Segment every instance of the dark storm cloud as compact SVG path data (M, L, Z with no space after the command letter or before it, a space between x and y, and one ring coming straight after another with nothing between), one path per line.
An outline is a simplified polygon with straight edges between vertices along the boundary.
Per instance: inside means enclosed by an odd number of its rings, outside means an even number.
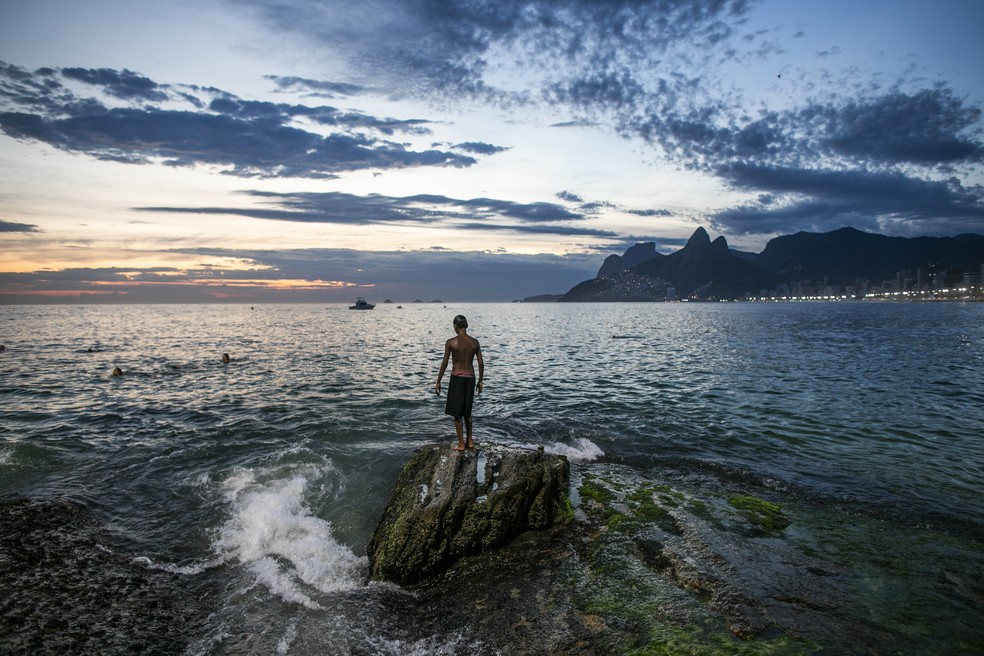
M486 222L462 223L455 228L471 230L488 230L520 232L526 234L557 235L564 236L586 236L610 238L618 236L617 232L573 226L556 226L513 224L498 224Z
M835 44L817 55L817 68L810 77L830 85L825 92L797 71L783 71L782 78L800 80L809 91L795 107L778 110L750 101L719 74L720 65L775 60L782 51L777 30L746 30L745 23L751 2L680 0L503 0L496 2L407 0L375 0L352 16L340 0L242 0L236 3L258 10L267 20L316 46L327 44L366 77L388 80L395 93L445 99L465 95L507 106L528 103L549 103L572 117L556 126L612 126L619 134L648 142L659 155L684 168L720 176L736 190L755 195L783 191L775 206L751 204L712 216L720 228L752 231L834 225L838 217L902 233L917 227L935 232L975 224L983 191L967 182L980 174L983 151L980 109L942 83L930 85L907 73L894 84L863 76L858 70L828 71L840 48ZM891 186L897 194L877 193L875 198L848 191L850 177L856 187L873 181L877 190ZM775 176L738 174L756 165ZM819 179L837 182L832 189L812 184ZM958 181L939 182L943 175L958 177Z
M339 96L354 96L367 91L363 86L353 84L315 80L294 76L286 76L266 75L265 78L274 82L281 91L302 92L308 92L314 95L331 98Z
M840 107L822 107L816 109L816 119L822 126L823 144L835 152L864 161L869 160L888 163L908 163L931 166L982 161L984 149L980 140L980 130L972 130L982 117L980 108L968 106L947 89L938 88L909 94L893 92L877 98L850 102Z
M373 194L362 196L340 192L281 193L248 191L245 195L262 202L262 207L140 207L135 210L147 212L241 216L258 219L312 223L327 223L357 225L382 224L448 224L458 228L519 231L524 233L595 236L613 236L610 232L577 226L557 224L576 222L586 218L585 214L572 211L557 204L544 202L523 203L491 198L458 199L445 196L424 194L402 197L396 197Z
M101 87L106 94L115 98L126 100L137 99L153 102L162 102L168 100L168 94L156 83L142 75L125 69L121 71L109 69L62 68L61 73L66 79L75 80Z
M668 210L664 209L627 209L626 212L634 215L646 217L670 217L674 214Z
M478 142L464 142L455 145L455 148L480 155L491 155L508 150L508 148L497 146L491 144Z
M369 116L356 112L343 112L331 107L311 107L300 105L291 105L259 101L248 101L224 94L210 101L208 109L213 112L230 116L245 121L266 121L277 126L285 126L295 118L305 118L317 124L338 128L366 128L389 136L398 132L412 134L430 134L429 121L417 119L402 120Z
M223 167L228 174L246 177L287 177L330 178L342 171L430 166L468 167L477 161L470 155L436 149L412 150L405 144L385 138L396 133L428 134L427 120L413 119L404 120L375 117L325 106L310 106L251 101L212 88L164 86L131 72L102 69L43 69L31 72L15 66L0 63L0 130L15 139L40 141L69 152L81 153L100 159L131 163L145 163L158 160L170 166L213 165ZM80 97L65 85L72 80L98 86L116 100L133 101L132 106L107 106L95 97ZM146 102L165 100L191 102L192 109L163 109ZM298 121L308 121L331 130L327 136L304 128ZM496 153L495 146L486 146L478 154Z
M455 93L493 91L483 80L492 51L512 53L516 63L542 69L551 68L553 75L578 81L578 70L553 65L591 60L594 65L584 80L611 94L617 75L609 78L596 72L609 69L618 74L630 57L658 58L684 44L690 47L715 45L732 35L750 3L744 0L609 0L600 3L595 0L498 0L494 2L467 0L376 0L356 5L338 0L322 1L244 0L235 2L236 8L251 7L260 14L266 23L309 39L313 46L337 47L353 65L379 73L388 71L392 80L406 82L398 88L407 93L418 84Z
M960 171L978 171L984 149L981 139L980 111L943 87L909 94L896 91L843 103L818 103L786 112L763 112L752 120L723 125L720 111L701 117L651 119L639 132L681 158L689 167L717 175L734 189L761 195L761 200L712 214L709 218L720 232L745 234L837 229L846 225L900 235L984 232L984 189L961 180Z
M667 254L678 250L686 245L690 237L689 235L684 237L665 237L649 235L639 235L621 236L620 241L616 243L597 247L591 249L606 256L614 253L620 255L631 247L640 243L651 242L655 244L657 252Z
M770 191L758 198L756 202L716 213L711 220L716 229L736 234L778 232L796 230L828 231L849 225L874 231L885 231L886 222L891 222L892 232L905 235L954 234L969 232L984 232L984 204L980 188L967 188L956 179L932 180L911 177L896 171L818 170L745 164L736 164L719 172L737 187Z
M36 225L7 221L0 219L0 233L17 233L42 232Z

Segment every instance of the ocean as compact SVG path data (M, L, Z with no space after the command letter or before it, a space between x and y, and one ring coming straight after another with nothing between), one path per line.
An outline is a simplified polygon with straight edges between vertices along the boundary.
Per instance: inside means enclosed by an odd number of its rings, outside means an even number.
M418 446L453 441L453 425L432 389L454 315L464 313L485 354L486 381L475 410L475 441L537 448L570 458L576 534L589 520L580 486L587 480L613 488L641 481L664 486L721 514L736 494L779 504L792 523L780 532L740 534L731 553L794 552L837 582L839 598L797 606L835 629L816 631L777 612L792 605L771 593L770 638L794 635L788 653L980 653L984 640L979 620L984 599L984 303L823 303L525 304L378 304L373 311L355 312L342 305L145 305L4 306L0 315L0 495L0 653L344 654L494 654L497 648L463 626L435 632L399 615L414 596L389 584L367 582L365 549L401 467ZM661 614L636 630L636 641L584 647L579 653L655 653L669 621L683 631L697 611L711 626L716 612L704 594L667 578ZM792 561L780 557L731 560L727 569L755 596L749 577L765 581ZM618 609L590 605L585 594L573 595L572 609L619 631ZM678 653L752 653L746 636L710 641ZM852 632L837 633L850 614Z

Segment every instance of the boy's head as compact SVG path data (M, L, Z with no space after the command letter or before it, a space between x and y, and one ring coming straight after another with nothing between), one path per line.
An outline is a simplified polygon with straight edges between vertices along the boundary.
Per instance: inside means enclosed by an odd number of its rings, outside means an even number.
M456 329L467 329L468 325L467 319L462 315L457 315L453 320L453 324Z

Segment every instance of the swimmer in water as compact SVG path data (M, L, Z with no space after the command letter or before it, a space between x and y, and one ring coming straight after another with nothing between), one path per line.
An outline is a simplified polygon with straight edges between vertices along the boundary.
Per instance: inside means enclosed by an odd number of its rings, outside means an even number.
M112 376L115 377L120 377L124 376L122 371L119 367L115 367L112 372Z
M226 364L230 362L231 361L230 356L226 353L225 352L222 356L222 363Z

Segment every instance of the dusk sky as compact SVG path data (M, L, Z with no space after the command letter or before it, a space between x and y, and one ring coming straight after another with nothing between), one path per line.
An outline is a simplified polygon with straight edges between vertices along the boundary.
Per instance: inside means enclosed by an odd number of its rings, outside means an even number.
M821 232L848 226L894 236L984 234L984 3L977 0L806 1L554 0L537 1L333 0L0 0L0 303L48 301L207 302L323 301L506 301L544 293L560 293L595 275L604 258L640 241L655 241L662 252L678 250L699 225L742 250L760 251L771 237L803 230Z

